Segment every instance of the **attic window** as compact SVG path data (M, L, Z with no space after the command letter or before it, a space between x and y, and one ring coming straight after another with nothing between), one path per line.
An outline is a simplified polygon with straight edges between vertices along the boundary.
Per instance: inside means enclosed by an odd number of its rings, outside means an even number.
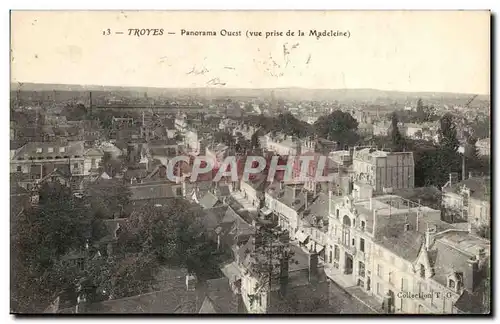
M364 230L365 228L365 221L361 221L361 229Z
M410 227L410 224L406 223L408 224L405 224L404 229L405 231L409 231Z
M451 289L455 289L456 285L454 280L450 279L449 279L448 283L448 287Z
M53 153L54 152L54 148L50 147L48 149L48 153Z
M65 147L60 147L59 150L60 154L61 153L65 152Z
M36 153L42 153L43 151L43 149L41 148L37 148L36 151Z

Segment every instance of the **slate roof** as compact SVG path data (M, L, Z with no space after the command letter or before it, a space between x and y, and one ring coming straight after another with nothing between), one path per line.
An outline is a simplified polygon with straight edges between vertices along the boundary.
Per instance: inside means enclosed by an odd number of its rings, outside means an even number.
M240 299L237 295L233 293L229 284L229 280L226 278L220 278L218 279L208 280L206 283L206 293L205 300L204 304L198 313L238 313ZM206 306L207 299L209 301Z
M452 192L457 193L464 184L470 190L470 194L472 198L489 202L491 198L491 177L472 177L468 179L442 189L446 192Z
M130 200L143 200L152 199L173 198L177 197L176 192L176 188L179 188L181 185L169 182L168 183L150 184L141 184L129 187L132 195Z
M218 197L216 197L213 193L209 192L207 192L202 198L199 203L204 209L212 208L214 207L220 202Z
M196 313L197 313L197 300L198 296L196 291L187 291L186 286L186 279L187 271L182 269L177 270L173 269L169 269L168 275L163 278L162 283L165 288L159 291L139 295L120 299L106 301L90 305L86 308L86 313L97 314L109 313L118 314L131 314L135 313L152 314Z
M204 225L207 230L215 230L219 225L222 221L226 212L227 206L220 206L222 207L217 207L208 209L204 211L204 216L202 220L203 225Z
M304 220L306 221L311 225L316 225L320 219L322 219L325 230L327 230L329 213L328 199L328 195L324 193L320 193L310 205L304 213Z
M469 266L467 261L476 255L475 251L481 247L476 238L475 238L464 232L450 232L444 234L436 239L431 249L433 255L432 257L434 265L434 274L433 279L437 282L447 287L447 276L456 272L462 272L464 275L468 273ZM466 243L470 243L471 250L470 252L466 251ZM483 248L488 245L485 240ZM462 243L462 247L460 247L460 242ZM460 240L457 244L456 240Z
M454 306L462 312L465 313L476 314L480 314L484 312L484 309L482 299L482 295L478 294L473 294L465 290L464 291L457 301L455 302Z
M82 157L85 151L84 148L84 141L77 141L65 143L59 142L55 142L28 142L21 148L17 151L13 159L23 159L27 160L29 157L33 157L34 159L43 158L55 158L56 156L63 157L68 156L73 157L78 156ZM42 153L37 153L37 149L42 149ZM65 152L60 152L60 148L64 148ZM53 148L53 152L49 152L49 148Z
M377 235L374 241L378 244L402 258L411 262L415 261L419 253L423 243L423 236L419 233L412 231L405 231L401 230L400 226L394 228L387 226L382 232Z

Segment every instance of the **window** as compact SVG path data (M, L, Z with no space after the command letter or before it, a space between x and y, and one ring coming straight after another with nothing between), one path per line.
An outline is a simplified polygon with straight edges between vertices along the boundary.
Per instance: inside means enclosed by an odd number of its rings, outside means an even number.
M42 153L43 151L43 149L41 148L37 148L36 151L36 153Z
M17 166L17 172L22 172L22 167L21 166Z
M182 188L181 187L177 187L176 190L176 196L182 196Z
M364 232L365 228L365 221L361 221L361 228Z
M352 246L355 246L355 240L353 237L352 242Z
M377 275L378 277L382 277L383 275L383 266L379 264L377 266Z
M426 277L425 274L425 266L422 264L420 264L420 276L421 278L425 278Z
M409 231L410 229L410 224L405 224L405 231Z
M359 272L358 270L359 276L364 277L365 277L365 267L364 263L360 261L359 264L359 268L358 266Z
M339 209L336 209L336 218L339 219Z
M451 289L455 289L455 281L451 279L449 279L448 283L448 287Z
M73 167L76 169L79 167L78 163L75 163Z
M339 261L340 257L340 250L338 246L336 245L335 244L334 251L334 259L337 261Z
M64 153L65 151L65 147L60 147L59 150L60 153Z
M383 285L381 283L377 283L377 294L381 296L385 295L384 294L383 289Z
M51 147L48 148L48 153L53 153L54 151L55 150Z
M365 252L365 240L362 238L360 238L360 250L361 252Z
M329 263L332 263L332 252L330 249L329 254Z

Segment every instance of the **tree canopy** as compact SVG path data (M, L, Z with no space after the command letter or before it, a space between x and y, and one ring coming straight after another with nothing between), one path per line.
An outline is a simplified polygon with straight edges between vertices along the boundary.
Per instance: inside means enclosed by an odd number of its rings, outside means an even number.
M314 124L315 133L320 137L330 140L338 142L343 146L348 145L353 145L359 141L359 135L357 134L358 122L348 112L344 112L340 110L336 110L328 115L320 117Z

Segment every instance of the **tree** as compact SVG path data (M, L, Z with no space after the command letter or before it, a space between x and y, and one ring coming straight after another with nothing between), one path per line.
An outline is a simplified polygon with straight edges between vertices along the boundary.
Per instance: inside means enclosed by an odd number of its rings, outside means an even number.
M453 116L450 114L445 114L440 120L440 127L439 131L440 145L442 149L449 153L456 152L459 146L459 142L457 137L457 133L456 126L453 120Z
M326 116L322 116L315 122L314 127L316 134L320 137L339 142L342 146L355 144L359 141L359 137L357 133L358 123L349 113L337 110Z
M117 179L99 179L96 181L89 184L85 190L85 196L90 204L92 212L99 218L105 219L112 218L116 215L122 216L123 210L127 209L130 202L131 193L128 187L124 182Z
M184 139L184 137L180 131L176 131L175 133L174 140L178 142L182 142Z
M218 268L218 260L212 253L215 249L212 242L208 239L201 223L202 216L199 207L193 205L182 199L171 199L169 203L161 206L147 206L139 212L132 215L125 229L120 235L119 240L123 253L138 253L155 258L159 264L182 267L186 267L189 272L195 273L202 278L208 276L213 269Z
M89 211L83 200L73 196L68 188L58 183L44 183L40 189L40 201L38 207L29 209L12 218L11 237L11 270L15 275L11 277L12 293L12 307L15 312L40 312L63 290L69 288L69 279L63 275L72 273L69 268L62 269L57 266L63 256L72 250L76 250L83 246L85 241L97 239L102 233L94 229L100 227Z
M278 281L280 288L280 292L284 297L288 284L288 277L289 263L298 261L293 260L293 253L290 249L289 242L289 235L288 231L277 228L268 228L261 226L257 230L253 239L254 243L252 247L252 251L244 251L247 255L250 261L248 270L252 276L256 278L257 283L253 290L255 292L249 295L250 302L253 303L255 299L260 298L262 292L265 292L268 300L267 305L272 305L271 298L272 285Z
M214 133L214 138L215 142L222 143L227 146L229 147L233 147L234 146L236 141L235 140L233 136L228 132L224 131L219 131Z
M490 226L488 225L483 224L478 227L477 232L479 236L485 238L489 240L490 239L491 231Z
M260 144L259 137L260 130L257 130L252 134L250 142L251 143L250 146L253 150L254 149L260 148Z
M398 118L396 113L395 112L392 114L391 123L391 137L392 145L393 149L399 152L403 151L406 147L405 139L404 138L401 134L398 127Z

